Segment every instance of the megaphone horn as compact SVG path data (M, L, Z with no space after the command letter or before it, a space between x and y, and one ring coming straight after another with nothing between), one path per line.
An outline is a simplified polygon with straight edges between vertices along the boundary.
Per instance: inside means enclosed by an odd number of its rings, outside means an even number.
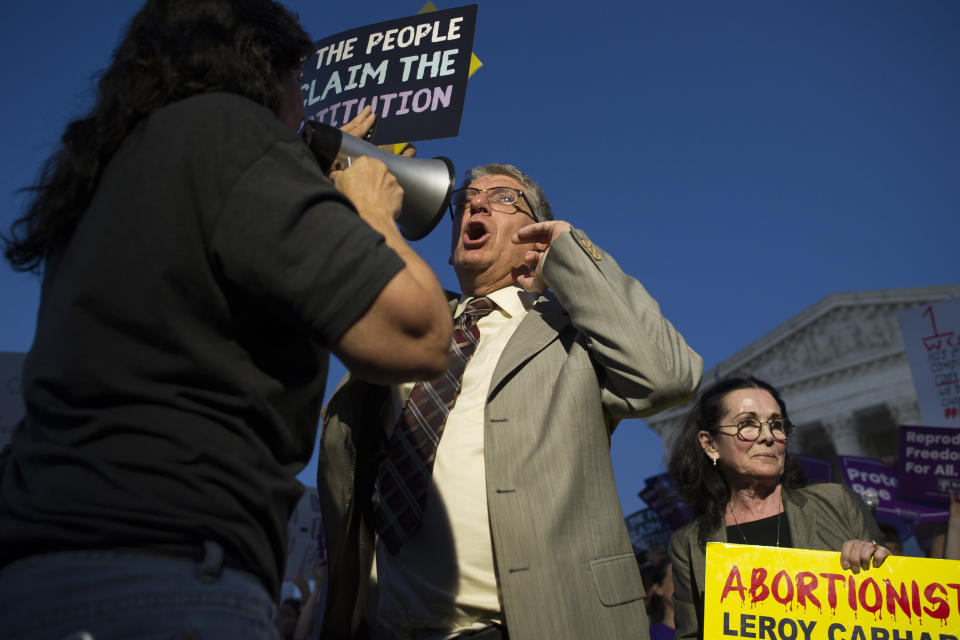
M447 207L455 185L455 170L453 164L448 158L441 156L431 159L410 158L386 152L374 145L326 124L307 120L302 133L302 137L317 159L324 173L348 167L356 157L369 156L383 161L402 187L404 192L401 209L396 221L404 237L410 240L418 240L426 236L440 222Z

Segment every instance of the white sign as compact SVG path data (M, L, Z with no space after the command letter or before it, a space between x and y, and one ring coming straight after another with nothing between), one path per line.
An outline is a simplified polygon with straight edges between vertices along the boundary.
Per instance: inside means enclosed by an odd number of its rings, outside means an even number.
M960 427L960 298L955 298L932 304L911 308L899 312L898 317L924 426L939 427Z
M0 450L10 441L14 428L23 416L25 411L22 395L21 380L22 370L25 354L20 352L0 352Z
M308 581L312 579L314 566L318 560L325 559L325 553L321 513L317 489L312 487L306 487L304 494L294 511L288 524L287 561L283 580L294 581L299 575Z

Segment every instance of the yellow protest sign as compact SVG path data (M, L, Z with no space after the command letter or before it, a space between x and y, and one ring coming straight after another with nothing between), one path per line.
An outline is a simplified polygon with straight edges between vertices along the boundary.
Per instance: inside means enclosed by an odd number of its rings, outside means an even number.
M960 561L891 556L882 565L857 574L841 569L839 552L829 552L708 542L706 557L704 624L704 639L748 638L763 640L960 640Z

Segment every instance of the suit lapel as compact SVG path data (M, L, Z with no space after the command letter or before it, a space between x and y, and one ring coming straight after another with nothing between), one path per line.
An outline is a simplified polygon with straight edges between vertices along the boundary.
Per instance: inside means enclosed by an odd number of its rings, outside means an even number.
M570 324L569 316L552 295L539 297L521 322L505 347L495 368L487 396L492 396L511 373L530 358L556 339L560 333Z
M817 527L818 514L815 509L808 508L806 497L798 491L783 490L784 509L787 515L792 545L806 544L810 541L814 540Z
M705 591L705 576L706 556L705 549L701 548L699 544L697 531L695 527L691 533L689 541L689 553L693 561L695 578L697 582L696 586L701 594ZM726 525L722 520L720 526L715 529L707 538L707 542L728 542L726 535Z

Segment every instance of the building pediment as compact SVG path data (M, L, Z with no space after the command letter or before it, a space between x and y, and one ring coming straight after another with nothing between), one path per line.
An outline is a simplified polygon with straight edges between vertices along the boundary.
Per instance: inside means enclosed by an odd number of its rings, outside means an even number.
M960 285L880 290L833 294L829 295L704 373L702 387L720 379L740 375L753 375L774 384L786 395L796 390L841 382L854 377L865 369L888 366L907 366L897 315L903 309L960 295ZM646 420L662 436L679 422L690 405L675 408Z

